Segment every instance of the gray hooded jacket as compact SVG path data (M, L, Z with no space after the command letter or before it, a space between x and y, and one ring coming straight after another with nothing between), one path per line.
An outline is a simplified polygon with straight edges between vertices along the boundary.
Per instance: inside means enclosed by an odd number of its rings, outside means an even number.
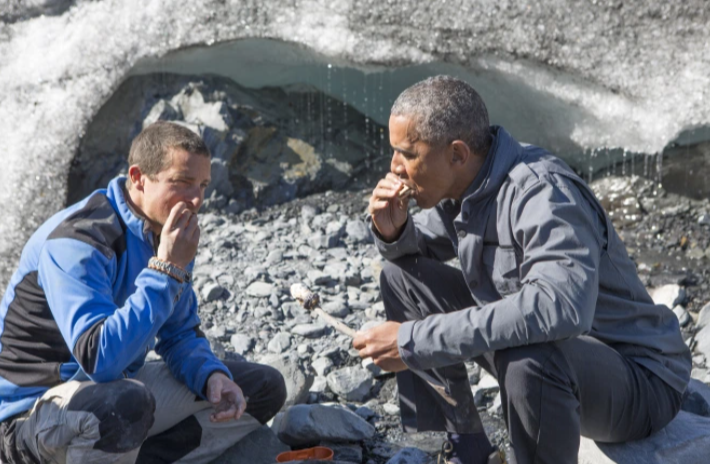
M375 234L375 243L385 259L392 260L405 255L418 254L444 262L458 256L465 279L477 305L448 314L430 316L423 320L405 322L397 332L400 353L407 366L419 370L448 365L491 351L570 338L585 334L595 337L650 370L679 392L684 392L690 377L691 355L681 336L677 317L665 306L655 304L638 277L635 266L602 207L586 184L563 162L541 148L519 144L502 128L492 126L493 144L481 171L460 202L445 200L435 207L409 217L401 235L394 243L385 243Z

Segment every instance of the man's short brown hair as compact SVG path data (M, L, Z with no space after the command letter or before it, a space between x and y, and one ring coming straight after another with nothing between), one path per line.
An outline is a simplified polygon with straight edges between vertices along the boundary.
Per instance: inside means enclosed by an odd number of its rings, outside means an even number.
M167 156L171 149L178 148L186 151L191 154L200 155L210 157L210 152L201 137L182 125L165 121L157 121L144 129L132 142L128 159L129 166L138 165L142 174L152 179L161 171L170 167L171 159Z

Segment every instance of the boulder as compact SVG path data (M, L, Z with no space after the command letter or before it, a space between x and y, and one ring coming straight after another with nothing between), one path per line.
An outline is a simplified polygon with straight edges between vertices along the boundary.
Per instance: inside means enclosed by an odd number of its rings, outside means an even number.
M306 401L310 389L313 384L314 379L313 375L304 371L298 363L296 359L290 356L267 355L259 360L260 363L268 365L279 371L283 376L286 384L287 396L283 409Z
M279 440L271 429L267 426L263 426L248 435L226 451L218 458L210 463L213 464L229 464L238 463L261 464L271 464L276 462L276 456L280 453L286 451L290 451L290 447Z
M621 444L613 444L597 443L587 438L582 437L579 455L579 464L666 464L670 463L687 464L707 464L710 451L710 418L696 415L681 411L675 419L660 431L645 439Z
M324 441L340 442L359 441L372 438L376 428L351 411L341 406L331 406L319 404L311 405L297 405L288 409L275 421L273 426L279 439L292 446L312 445Z

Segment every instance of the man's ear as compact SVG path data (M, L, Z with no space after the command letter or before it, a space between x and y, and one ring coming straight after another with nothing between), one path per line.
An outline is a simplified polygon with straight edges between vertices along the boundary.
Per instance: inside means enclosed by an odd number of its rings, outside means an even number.
M131 187L137 190L142 192L144 188L145 177L142 173L138 165L133 165L129 167L128 176Z
M472 154L470 149L466 143L460 140L455 140L450 144L451 152L451 158L452 164L459 166L465 165L468 161Z

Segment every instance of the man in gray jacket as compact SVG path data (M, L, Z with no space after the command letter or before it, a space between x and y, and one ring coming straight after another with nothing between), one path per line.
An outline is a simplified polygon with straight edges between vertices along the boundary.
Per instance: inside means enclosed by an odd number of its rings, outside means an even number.
M376 365L397 373L403 427L407 431L446 430L453 445L452 463L485 463L493 449L483 430L473 400L464 361L473 359L499 380L504 415L518 464L576 462L581 434L601 442L620 442L643 438L665 426L677 414L691 371L690 353L682 339L677 318L667 307L654 304L638 277L634 266L605 212L585 183L563 162L539 147L519 145L502 127L490 127L484 101L467 83L441 75L407 88L394 103L389 123L392 152L391 171L374 188L369 207L376 245L388 262L381 273L381 290L389 322L359 334L353 342L362 357L372 357ZM410 217L407 206L412 197L424 211ZM447 401L432 386L432 379L441 384L453 401ZM444 262L458 257L461 270Z

